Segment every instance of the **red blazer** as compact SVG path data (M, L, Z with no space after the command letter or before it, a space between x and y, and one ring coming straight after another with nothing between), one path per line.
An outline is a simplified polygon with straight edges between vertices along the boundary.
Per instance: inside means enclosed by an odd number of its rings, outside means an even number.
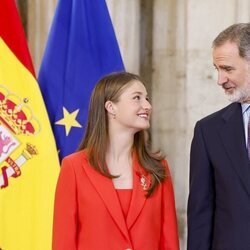
M170 174L162 184L158 186L151 197L146 198L140 181L141 177L139 173L147 174L141 168L138 162L134 159L133 190L130 207L128 213L127 218L124 218L118 198L111 179L103 176L90 166L84 151L80 151L65 158L63 161L56 191L53 236L53 250L127 250L131 249L136 250L178 250L179 246L175 207L173 191ZM166 161L165 163L168 173L169 172Z

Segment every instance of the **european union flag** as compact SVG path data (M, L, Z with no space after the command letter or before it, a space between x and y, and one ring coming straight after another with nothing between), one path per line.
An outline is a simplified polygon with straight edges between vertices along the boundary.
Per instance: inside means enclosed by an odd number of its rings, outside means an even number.
M50 32L38 79L47 109L60 154L61 159L65 156L75 151L78 147L83 136L87 117L89 98L96 81L106 74L118 71L124 71L124 68L118 45L112 25L105 0L60 0L58 4Z

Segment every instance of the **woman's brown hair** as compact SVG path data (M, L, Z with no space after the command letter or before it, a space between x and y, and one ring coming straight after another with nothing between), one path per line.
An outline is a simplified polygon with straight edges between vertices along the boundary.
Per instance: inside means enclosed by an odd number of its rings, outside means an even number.
M135 80L143 83L142 79L137 75L126 72L118 72L106 76L99 80L92 93L89 106L88 119L85 135L80 145L79 150L85 149L87 152L89 162L95 169L103 175L109 178L116 178L117 176L110 175L106 162L106 150L109 140L108 116L105 106L106 101L111 101L117 103L121 94L126 87L130 86L131 82ZM151 176L151 184L147 192L147 196L150 196L157 186L160 183L166 178L166 171L162 164L164 157L160 151L156 152L152 152L150 149L148 132L144 130L137 132L134 136L134 141L132 150L136 153L138 160L141 165Z

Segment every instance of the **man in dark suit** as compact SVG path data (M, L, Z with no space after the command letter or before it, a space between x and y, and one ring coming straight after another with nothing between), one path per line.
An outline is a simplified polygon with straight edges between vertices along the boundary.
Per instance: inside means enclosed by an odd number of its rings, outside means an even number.
M188 250L250 250L250 163L248 155L248 136L250 139L250 132L248 132L248 122L250 115L250 83L250 23L232 25L218 35L213 42L213 59L214 65L218 73L218 85L223 88L229 99L232 103L226 107L198 121L195 127L191 149L190 162L190 191L188 203Z

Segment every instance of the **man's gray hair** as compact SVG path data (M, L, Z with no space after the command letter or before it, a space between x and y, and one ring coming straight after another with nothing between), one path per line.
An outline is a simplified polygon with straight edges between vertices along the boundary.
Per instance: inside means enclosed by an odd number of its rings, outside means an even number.
M250 23L238 23L230 26L221 32L214 40L212 46L214 48L218 47L228 42L236 43L238 47L240 56L249 62L250 62Z

